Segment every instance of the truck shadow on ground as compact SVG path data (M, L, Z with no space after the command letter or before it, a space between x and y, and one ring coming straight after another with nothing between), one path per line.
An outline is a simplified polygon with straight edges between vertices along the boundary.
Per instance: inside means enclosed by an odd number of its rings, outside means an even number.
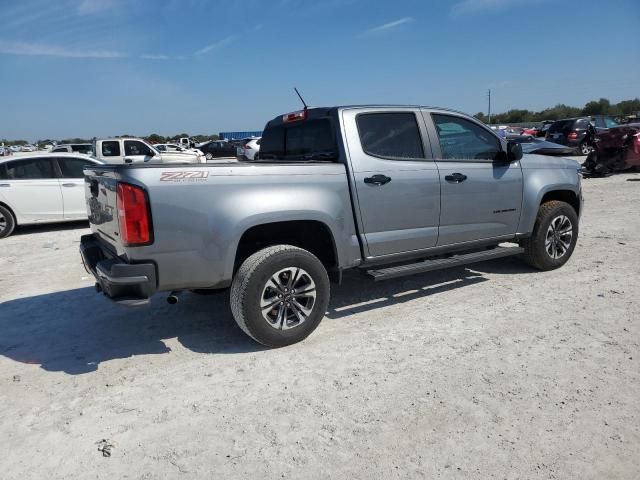
M168 305L162 295L155 296L150 307L130 308L118 306L95 292L93 288L81 288L7 301L0 305L0 354L17 362L39 365L43 370L77 375L96 371L102 362L142 355L166 354L172 351L163 340L176 338L185 347L195 352L214 354L243 354L266 349L251 340L237 327L230 313L228 295L224 293L203 297L185 291L177 305ZM532 270L509 261L473 265L473 269L458 268L376 283L357 272L347 272L341 286L333 288L332 299L325 321L342 319L350 315L412 300L421 297L440 294L454 289L488 281L482 274L483 270L500 273L524 273Z

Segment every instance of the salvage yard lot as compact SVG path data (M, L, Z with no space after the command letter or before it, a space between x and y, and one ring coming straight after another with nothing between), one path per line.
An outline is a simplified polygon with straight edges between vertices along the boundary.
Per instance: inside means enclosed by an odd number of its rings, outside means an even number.
M81 478L382 478L638 478L640 467L640 257L640 173L584 180L585 206L577 249L566 267L541 274L511 259L373 284L353 271L346 275L343 288L335 289L326 319L307 341L282 349L267 350L244 336L230 315L227 295L200 296L185 293L174 307L157 295L150 308L128 309L114 305L96 293L77 255L80 235L87 232L86 224L25 228L0 243L0 444L2 479ZM97 450L103 438L114 444L109 458Z

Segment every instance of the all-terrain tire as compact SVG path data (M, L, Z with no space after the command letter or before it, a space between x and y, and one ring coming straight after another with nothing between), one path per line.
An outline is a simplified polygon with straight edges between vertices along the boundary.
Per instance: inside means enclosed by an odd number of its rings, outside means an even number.
M7 237L12 234L16 224L16 222L12 212L5 207L0 204L0 239Z
M578 215L572 206L565 202L553 200L544 203L540 206L533 231L531 236L521 241L520 244L525 250L521 257L523 261L533 267L543 271L552 270L560 267L566 263L575 249L579 231ZM558 258L549 253L547 242L552 222L557 222L561 217L566 217L571 225L571 238L567 245L569 245L563 255Z
M282 347L302 341L315 330L325 315L330 300L330 285L327 271L318 258L306 250L288 245L278 245L265 248L255 253L245 260L234 277L231 288L230 301L233 316L240 328L249 336L260 344L271 347ZM291 268L303 270L315 286L315 298L306 319L298 325L284 329L275 327L264 318L261 302L267 284L277 273Z

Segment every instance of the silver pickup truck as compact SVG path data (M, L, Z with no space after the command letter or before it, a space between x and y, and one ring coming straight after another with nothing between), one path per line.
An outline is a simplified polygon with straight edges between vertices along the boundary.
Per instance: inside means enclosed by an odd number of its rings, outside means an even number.
M86 197L93 234L81 237L81 253L86 267L96 278L96 289L118 303L145 304L156 291L169 291L168 301L175 302L180 291L230 289L232 314L241 328L257 342L270 346L284 346L305 339L318 325L328 308L331 282L339 284L343 270L357 268L375 281L514 255L540 271L558 268L568 260L576 245L582 202L580 167L574 160L522 154L521 146L504 141L476 119L452 110L414 106L352 106L307 109L277 117L266 125L258 161L194 165L133 164L96 166L85 169Z

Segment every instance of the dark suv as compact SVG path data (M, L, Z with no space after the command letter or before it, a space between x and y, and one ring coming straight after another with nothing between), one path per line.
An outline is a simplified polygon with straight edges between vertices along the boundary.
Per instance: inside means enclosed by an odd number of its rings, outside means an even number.
M198 148L200 150L205 154L207 160L212 160L210 159L217 158L236 157L236 146L226 141L211 141L200 145Z
M591 146L588 137L588 127L590 123L589 117L580 117L565 119L555 121L549 128L545 137L549 141L570 147L575 148L578 154L587 155L591 150Z

